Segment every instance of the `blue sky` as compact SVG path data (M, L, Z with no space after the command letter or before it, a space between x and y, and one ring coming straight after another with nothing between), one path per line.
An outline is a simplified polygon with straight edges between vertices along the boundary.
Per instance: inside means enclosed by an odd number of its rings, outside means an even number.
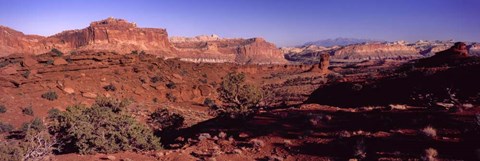
M230 38L239 37L247 38L254 37L262 37L280 46L287 46L303 44L304 42L338 37L363 38L392 41L397 40L415 41L420 39L427 40L445 40L452 39L460 41L480 41L480 0L334 0L199 0L133 0L129 1L119 0L0 0L0 24L26 33L47 36L69 29L79 29L87 27L90 22L100 20L108 17L123 18L142 27L166 28L170 36L193 36L205 34L217 34L221 36Z

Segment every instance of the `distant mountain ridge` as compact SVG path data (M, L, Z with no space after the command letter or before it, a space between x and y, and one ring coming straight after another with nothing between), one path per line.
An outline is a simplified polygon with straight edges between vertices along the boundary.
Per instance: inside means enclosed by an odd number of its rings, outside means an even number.
M403 60L409 60L432 56L436 53L450 48L457 41L451 40L442 41L438 40L431 41L425 40L420 40L418 41L410 43L405 41L383 42L373 41L375 42L366 42L347 45L339 45L327 47L316 45L308 45L297 47L285 47L281 48L282 52L284 53L287 60L294 62L313 64L318 62L318 54L326 53L331 55L330 60L332 62L359 62L367 60L382 60L386 59ZM476 42L466 42L469 55L476 56L480 56L480 43Z
M349 38L344 38L340 37L340 38L331 39L327 39L315 41L308 42L302 45L304 46L308 46L313 45L326 47L339 46L345 46L349 45L365 43L374 42L385 42L380 40L367 39Z

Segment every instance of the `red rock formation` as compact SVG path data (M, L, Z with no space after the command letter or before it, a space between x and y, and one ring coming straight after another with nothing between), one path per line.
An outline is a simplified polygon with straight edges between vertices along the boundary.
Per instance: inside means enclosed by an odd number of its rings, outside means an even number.
M464 57L469 55L469 52L465 43L461 42L457 42L449 49L436 53L436 56L443 56L447 57L456 56Z
M32 48L34 46L39 43L37 42L45 37L43 37L34 35L26 35L23 33L4 26L0 26L0 57L6 56L11 54L20 53L32 53L34 52Z
M167 33L165 29L143 28L137 28L136 24L127 22L127 21L120 19L109 18L104 20L91 23L89 27L81 30L72 30L63 32L47 38L43 41L46 46L49 43L53 43L55 47L63 51L74 50L99 50L114 51L120 53L129 53L134 50L143 50L153 54L171 54L175 51L169 42Z
M181 57L185 60L196 62L233 62L245 64L272 64L287 63L281 51L273 44L268 42L261 38L241 39L222 39L217 37L219 36L212 35L211 37L205 36L198 36L194 38L181 38L177 37L170 39L174 45L180 52Z
M15 53L35 54L35 55L47 52L54 48L56 48L64 52L68 52L74 50L99 50L114 51L120 53L129 53L133 50L144 50L152 54L171 54L175 51L169 42L167 33L165 29L143 28L137 28L135 24L121 19L108 18L104 20L91 23L89 27L79 30L71 30L62 32L52 36L46 37L27 35L6 27L0 27L0 56L3 56Z
M347 46L343 48L336 51L331 59L347 59L368 60L375 59L396 58L408 58L413 57L417 58L421 56L417 50L413 47L408 46L400 44L392 44L376 43L371 44L363 44Z
M320 54L319 58L320 60L320 62L319 63L312 66L308 71L313 72L324 73L328 73L328 69L330 62L329 63L330 55L328 54Z
M129 53L135 50L140 51L169 58L180 58L187 61L212 62L260 63L286 63L282 53L272 44L260 38L246 39L220 39L217 37L202 37L191 39L184 39L180 38L176 40L175 47L170 43L166 29L146 28L138 28L135 23L130 23L122 19L107 18L107 19L91 23L89 27L79 30L71 30L62 32L53 36L45 37L24 34L6 27L0 27L0 56L4 56L16 53L34 54L37 55L47 52L55 48L63 52L69 53L71 51L112 51L122 54Z

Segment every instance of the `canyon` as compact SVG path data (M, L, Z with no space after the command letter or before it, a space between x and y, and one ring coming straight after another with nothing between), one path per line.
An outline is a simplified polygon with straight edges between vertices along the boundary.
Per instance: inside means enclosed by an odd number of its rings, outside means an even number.
M12 160L13 156L25 158L24 152L13 148L33 145L28 134L34 130L47 132L44 137L61 143L46 148L44 159L81 161L92 160L260 160L290 161L303 160L309 161L326 160L419 160L428 157L443 160L478 160L480 155L479 137L480 113L480 77L475 77L480 71L480 45L474 42L466 43L447 41L388 42L341 40L319 41L296 47L278 47L263 38L225 38L215 35L204 35L193 37L170 37L166 29L142 28L123 19L109 18L93 22L84 29L66 31L50 36L27 35L7 27L0 26L0 160ZM92 138L105 138L105 133L132 130L145 128L140 138L147 134L161 139L145 141L144 145L161 144L162 148L150 149L144 147L119 149L111 151L104 151L121 140L127 140L133 143L141 142L126 133L111 136L111 142L98 141ZM74 113L77 117L64 125L80 128L66 131L80 131L82 135L71 136L60 131L54 131L62 117ZM86 138L88 145L94 148L92 153L82 153L79 140ZM259 96L246 111L235 111L247 106L238 105ZM231 92L238 104L231 106L224 91ZM92 109L99 114L92 117L86 113L78 113L78 109ZM134 121L115 125L126 118ZM441 155L430 156L425 151L432 151ZM34 129L35 121L44 128ZM101 120L96 122L84 121L95 119ZM113 130L104 130L108 125ZM347 43L342 46L334 43Z

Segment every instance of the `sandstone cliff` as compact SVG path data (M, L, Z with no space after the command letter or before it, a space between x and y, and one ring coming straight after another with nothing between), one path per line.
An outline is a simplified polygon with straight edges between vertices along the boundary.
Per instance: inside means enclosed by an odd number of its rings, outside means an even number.
M104 51L115 52L121 54L131 53L133 51L145 51L146 53L168 58L180 58L180 60L198 62L232 62L245 64L249 63L254 64L266 64L285 63L287 62L280 51L275 45L260 38L244 39L222 39L215 35L209 36L201 36L193 38L172 37L173 45L169 39L166 29L148 28L140 28L135 24L122 19L109 18L104 20L93 22L86 28L78 30L69 30L47 37L31 35L27 35L9 28L0 26L0 56L5 56L16 53L23 54L31 54L36 55L48 52L55 48L65 53L69 53L73 51Z
M273 44L268 42L261 38L241 39L242 38L230 39L219 38L216 34L211 36L199 36L191 38L174 37L170 39L177 50L182 60L197 62L234 62L244 64L280 64L288 62L284 58L284 56L280 50Z
M91 23L89 27L79 30L73 30L65 31L55 35L47 37L24 35L23 33L4 27L0 28L0 50L1 48L0 54L3 56L15 53L34 54L41 54L49 51L54 48L64 52L87 50L101 50L112 51L120 53L129 53L133 50L143 50L153 54L162 55L172 55L174 52L173 46L168 42L168 35L165 29L141 28L137 28L134 23L130 23L122 19L109 18L104 20Z
M412 47L400 44L373 43L371 44L364 44L347 46L340 49L334 52L332 59L339 59L360 60L371 60L380 59L415 58L422 57L414 47Z
M38 44L40 40L44 39L45 38L41 36L31 35L26 35L23 33L4 26L0 26L0 57L6 56L10 54L21 53L25 53L42 52L40 51L35 51L31 48Z
M104 20L91 23L89 27L81 30L72 30L63 32L47 38L42 42L51 43L57 48L61 50L101 50L114 51L120 53L128 53L134 50L143 50L149 53L157 55L173 54L174 50L168 39L168 35L165 29L147 28L138 28L135 23L130 23L122 19L109 18Z

